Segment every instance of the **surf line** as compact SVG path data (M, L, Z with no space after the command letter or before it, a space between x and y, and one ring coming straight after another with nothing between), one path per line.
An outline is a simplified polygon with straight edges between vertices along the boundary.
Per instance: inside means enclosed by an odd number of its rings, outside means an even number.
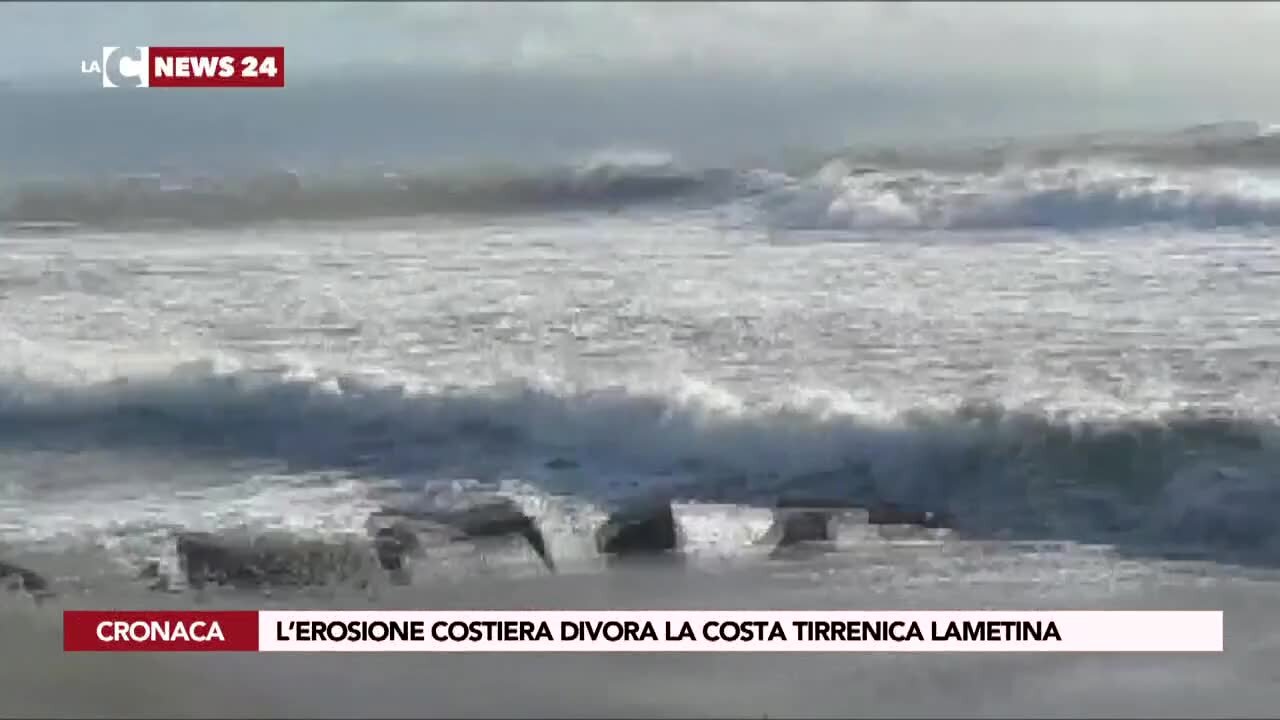
M1055 621L1027 621L992 620L988 621L930 622L930 638L936 642L991 642L1062 641L1061 635ZM868 641L875 642L886 641L903 642L924 640L924 633L919 623L914 621L792 621L800 641Z

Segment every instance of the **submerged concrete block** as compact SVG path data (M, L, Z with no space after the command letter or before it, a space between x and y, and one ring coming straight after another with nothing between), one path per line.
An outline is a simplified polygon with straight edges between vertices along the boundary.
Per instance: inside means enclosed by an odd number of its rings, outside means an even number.
M619 556L658 553L677 550L679 542L678 531L670 502L655 503L636 504L612 513L596 533L597 548L602 554Z

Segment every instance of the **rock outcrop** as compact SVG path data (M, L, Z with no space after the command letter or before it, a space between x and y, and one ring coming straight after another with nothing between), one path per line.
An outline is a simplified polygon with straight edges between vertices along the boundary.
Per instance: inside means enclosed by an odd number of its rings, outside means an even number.
M773 526L770 530L768 536L778 538L776 547L783 548L806 542L831 542L836 538L832 528L832 522L836 514L854 509L848 501L827 498L783 497L777 501Z
M836 515L856 510L860 505L852 501L835 498L812 498L791 496L778 499L772 535L780 536L779 547L807 541L828 541L835 540L831 528L831 521ZM947 513L906 508L893 502L876 500L866 507L867 523L873 525L911 525L932 529L950 527L951 519Z
M417 535L405 523L396 523L380 528L374 533L374 544L375 554L382 568L390 572L396 572L404 570L406 557L417 551L420 545Z
M596 548L604 555L620 556L654 554L678 550L679 534L670 502L636 504L614 512L596 532Z
M894 503L884 502L879 502L868 508L868 523L876 525L913 525L932 529L950 527L951 519L947 513L941 512L917 510L904 508Z
M0 561L0 582L6 587L14 591L23 591L38 599L52 595L49 582L42 576L36 572L22 566L4 561Z
M370 519L373 526L382 526L375 533L375 540L379 545L379 559L385 569L395 564L394 553L400 549L415 550L421 546L416 533L426 527L414 529L413 525L442 527L447 529L452 540L459 541L516 536L523 537L548 569L555 572L555 565L544 536L537 523L508 498L493 498L459 509L422 511L409 509L386 508L375 513Z
M366 545L352 541L328 541L303 539L281 534L266 534L254 536L220 535L203 532L182 532L177 539L177 554L189 587L200 588L209 583L243 588L320 586L349 582L364 586L369 582L370 548Z
M832 512L824 510L785 510L778 513L774 519L778 547L786 547L805 542L829 542L835 539L831 530Z

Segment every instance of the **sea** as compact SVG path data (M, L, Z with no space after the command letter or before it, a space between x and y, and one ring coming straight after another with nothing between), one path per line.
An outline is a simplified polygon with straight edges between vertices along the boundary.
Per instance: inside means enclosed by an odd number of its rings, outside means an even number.
M146 172L13 179L0 194L0 558L44 575L54 594L39 601L14 591L0 597L0 713L11 716L303 717L1268 716L1280 706L1280 242L1280 135L1263 123L1223 123L1168 131L836 150L794 162L706 167L653 148L612 147L531 167L426 168L384 164L324 174L283 167L238 173ZM1199 657L987 654L633 655L71 656L60 651L61 609L199 607L397 609L1224 609L1225 653ZM371 513L388 506L456 507L497 494L510 498L541 525L558 568L551 574L523 544L442 541L424 548L408 585L255 590L185 588L173 545L176 532L284 532L321 539L363 536ZM598 555L593 534L614 507L657 495L671 500L682 538L679 566L613 567ZM832 548L781 558L765 540L779 498L799 494L847 501ZM869 525L863 509L877 501L947 513L947 528Z

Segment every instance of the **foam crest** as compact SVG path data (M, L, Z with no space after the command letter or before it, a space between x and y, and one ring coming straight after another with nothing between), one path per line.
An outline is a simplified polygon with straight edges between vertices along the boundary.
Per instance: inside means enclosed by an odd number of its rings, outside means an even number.
M1192 171L1152 170L1134 166L1092 164L1043 168L1010 168L994 174L856 170L841 174L831 164L810 180L779 188L763 204L773 224L801 229L993 229L1043 228L1069 231L1162 224L1202 228L1280 225L1280 181L1239 171Z
M298 472L343 470L413 486L414 479L521 474L531 483L601 501L614 493L664 491L695 501L770 505L779 494L806 492L864 502L878 499L952 509L973 525L1043 532L1081 521L1099 530L1262 547L1280 537L1269 518L1280 509L1280 446L1275 421L1195 409L1107 418L1061 415L978 402L934 410L902 409L893 420L873 419L815 401L757 406L727 401L722 392L689 386L683 394L633 391L625 387L572 389L523 383L411 393L397 387L375 387L346 378L301 380L274 373L218 373L189 367L168 376L72 387L11 380L0 385L0 442L11 447L123 449L136 452L178 451L183 456L279 462ZM569 458L575 468L564 472L544 468L550 458ZM1222 526L1255 529L1224 534Z
M980 148L950 147L936 150L897 148L836 155L815 171L766 167L689 167L668 152L614 146L564 162L537 167L463 167L425 171L381 165L358 170L309 173L284 169L218 177L198 172L149 174L22 183L0 198L0 222L28 232L58 233L78 226L131 228L153 224L216 226L273 221L330 221L456 213L612 212L631 205L660 203L712 207L735 201L760 210L770 225L796 229L984 229L1043 228L1073 230L1167 224L1200 228L1280 225L1280 135L1255 123L1224 123L1162 134L1082 136L1042 142L1016 141Z

